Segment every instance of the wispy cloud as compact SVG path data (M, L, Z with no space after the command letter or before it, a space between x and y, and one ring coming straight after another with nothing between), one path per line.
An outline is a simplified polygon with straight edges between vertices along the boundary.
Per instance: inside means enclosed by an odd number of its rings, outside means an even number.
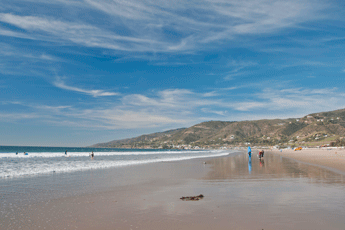
M203 93L198 93L185 89L170 89L159 91L153 94L146 95L138 94L133 94L122 96L120 103L113 102L106 105L94 105L87 108L69 105L56 105L34 104L26 103L18 101L8 101L2 105L11 104L28 108L25 113L8 113L2 112L0 115L0 121L15 121L31 119L46 123L52 125L72 127L81 127L97 129L107 129L111 130L124 129L156 128L171 127L183 127L192 125L203 121L215 119L224 120L236 120L284 117L296 117L310 113L319 111L332 110L345 107L343 100L345 94L340 92L337 88L321 88L317 89L299 88L283 88L279 89L269 88L265 88L256 94L254 98L243 99L234 101L224 93L222 99L216 98L212 99ZM84 90L80 93L85 93Z
M226 73L225 74L224 80L233 80L234 78L234 77L243 75L248 74L248 68L258 65L258 63L250 61L237 61L233 60L229 62L228 65L232 70Z
M227 111L221 111L213 110L205 108L202 108L201 111L205 113L209 113L207 114L211 113L216 114L221 116L225 116L227 113ZM210 120L212 120L211 118Z
M61 43L68 41L82 46L102 48L123 51L156 52L186 52L203 49L205 43L212 43L225 40L232 40L238 36L247 35L256 35L272 33L287 28L296 27L306 22L320 19L325 13L328 6L320 1L307 0L302 2L297 0L286 1L278 0L269 1L265 0L226 1L220 0L212 1L206 0L185 2L181 1L175 2L164 0L153 2L149 0L130 0L124 1L120 0L104 1L99 0L67 1L54 1L54 4L61 4L70 8L88 8L93 15L106 14L111 17L107 23L84 21L79 18L74 20L70 17L65 19L61 18L55 19L47 12L39 16L0 13L0 21L25 30L26 33L8 29L0 29L1 35L43 40ZM51 4L50 1L41 1L41 3ZM110 27L102 26L109 23ZM176 36L171 36L172 32Z
M0 51L0 57L2 56L7 58L9 57L13 57L17 59L15 60L21 59L21 58L26 60L24 61L54 61L54 62L58 61L62 61L62 60L58 58L51 55L49 55L45 53L39 53L22 49L19 49L13 46L6 43L0 42L0 45L2 49Z
M35 113L6 113L0 112L0 120L2 121L6 121L8 122L22 120L32 119L36 119L40 117L42 117L41 116Z
M112 96L116 96L120 94L119 93L113 92L109 92L102 90L89 90L67 85L65 83L61 78L57 78L55 82L53 82L54 86L55 86L62 89L72 91L81 93L93 96L94 97Z
M124 36L116 34L116 32L107 31L91 25L57 20L34 16L22 16L11 14L0 13L0 21L4 22L23 29L35 34L34 38L37 39L54 42L69 41L83 46L103 48L124 51L151 51L147 47L154 44L158 50L160 46L164 45L164 42L161 42L149 39L145 39L137 37ZM11 36L11 34L3 33L3 35ZM16 35L20 38L20 33ZM22 38L28 38L26 35Z
M280 112L291 110L296 112L294 113L299 113L303 112L307 113L319 111L332 110L340 108L345 107L345 103L341 99L345 94L339 92L337 88L311 89L296 88L278 89L266 88L261 92L256 94L257 96L257 100L239 102L234 104L234 109L242 111L258 110L263 109L267 111L282 111Z

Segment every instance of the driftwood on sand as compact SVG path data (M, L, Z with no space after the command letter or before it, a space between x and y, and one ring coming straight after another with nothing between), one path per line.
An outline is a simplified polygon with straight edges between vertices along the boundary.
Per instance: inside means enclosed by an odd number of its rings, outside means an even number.
M184 201L197 201L201 199L203 199L204 196L201 194L199 196L195 196L183 197L179 198Z

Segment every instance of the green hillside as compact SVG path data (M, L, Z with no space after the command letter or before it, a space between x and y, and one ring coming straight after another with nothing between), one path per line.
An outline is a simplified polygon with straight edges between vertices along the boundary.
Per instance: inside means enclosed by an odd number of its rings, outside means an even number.
M327 144L341 144L345 135L345 109L339 110L312 114L299 118L264 120L231 122L223 121L213 121L203 122L188 128L184 128L157 133L139 136L139 137L102 143L91 146L93 147L139 148L214 148L236 146L252 145L267 146L277 145L282 146L293 146L300 145L313 146Z

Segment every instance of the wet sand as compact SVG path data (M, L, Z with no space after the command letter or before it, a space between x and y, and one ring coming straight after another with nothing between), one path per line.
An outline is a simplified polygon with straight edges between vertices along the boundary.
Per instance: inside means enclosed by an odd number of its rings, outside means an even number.
M321 166L326 167L332 170L338 170L345 173L345 150L341 148L336 149L334 148L320 148L322 149L314 148L308 149L303 149L299 151L295 151L291 149L287 150L285 149L281 151L277 150L272 150L271 152L279 155L307 163Z
M112 169L88 171L76 173L1 181L0 229L169 229L316 229L345 229L345 179L343 174L309 164L305 164L274 154L266 153L263 161L259 160L254 152L251 162L244 152L226 157L207 159L199 159L176 162L160 163ZM198 201L182 201L181 196L193 196L203 194L204 198Z

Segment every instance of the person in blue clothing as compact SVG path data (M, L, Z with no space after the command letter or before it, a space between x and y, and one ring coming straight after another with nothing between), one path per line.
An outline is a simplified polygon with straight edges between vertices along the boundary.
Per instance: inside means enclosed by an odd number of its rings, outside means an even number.
M252 147L248 146L248 156L251 157L251 148Z

